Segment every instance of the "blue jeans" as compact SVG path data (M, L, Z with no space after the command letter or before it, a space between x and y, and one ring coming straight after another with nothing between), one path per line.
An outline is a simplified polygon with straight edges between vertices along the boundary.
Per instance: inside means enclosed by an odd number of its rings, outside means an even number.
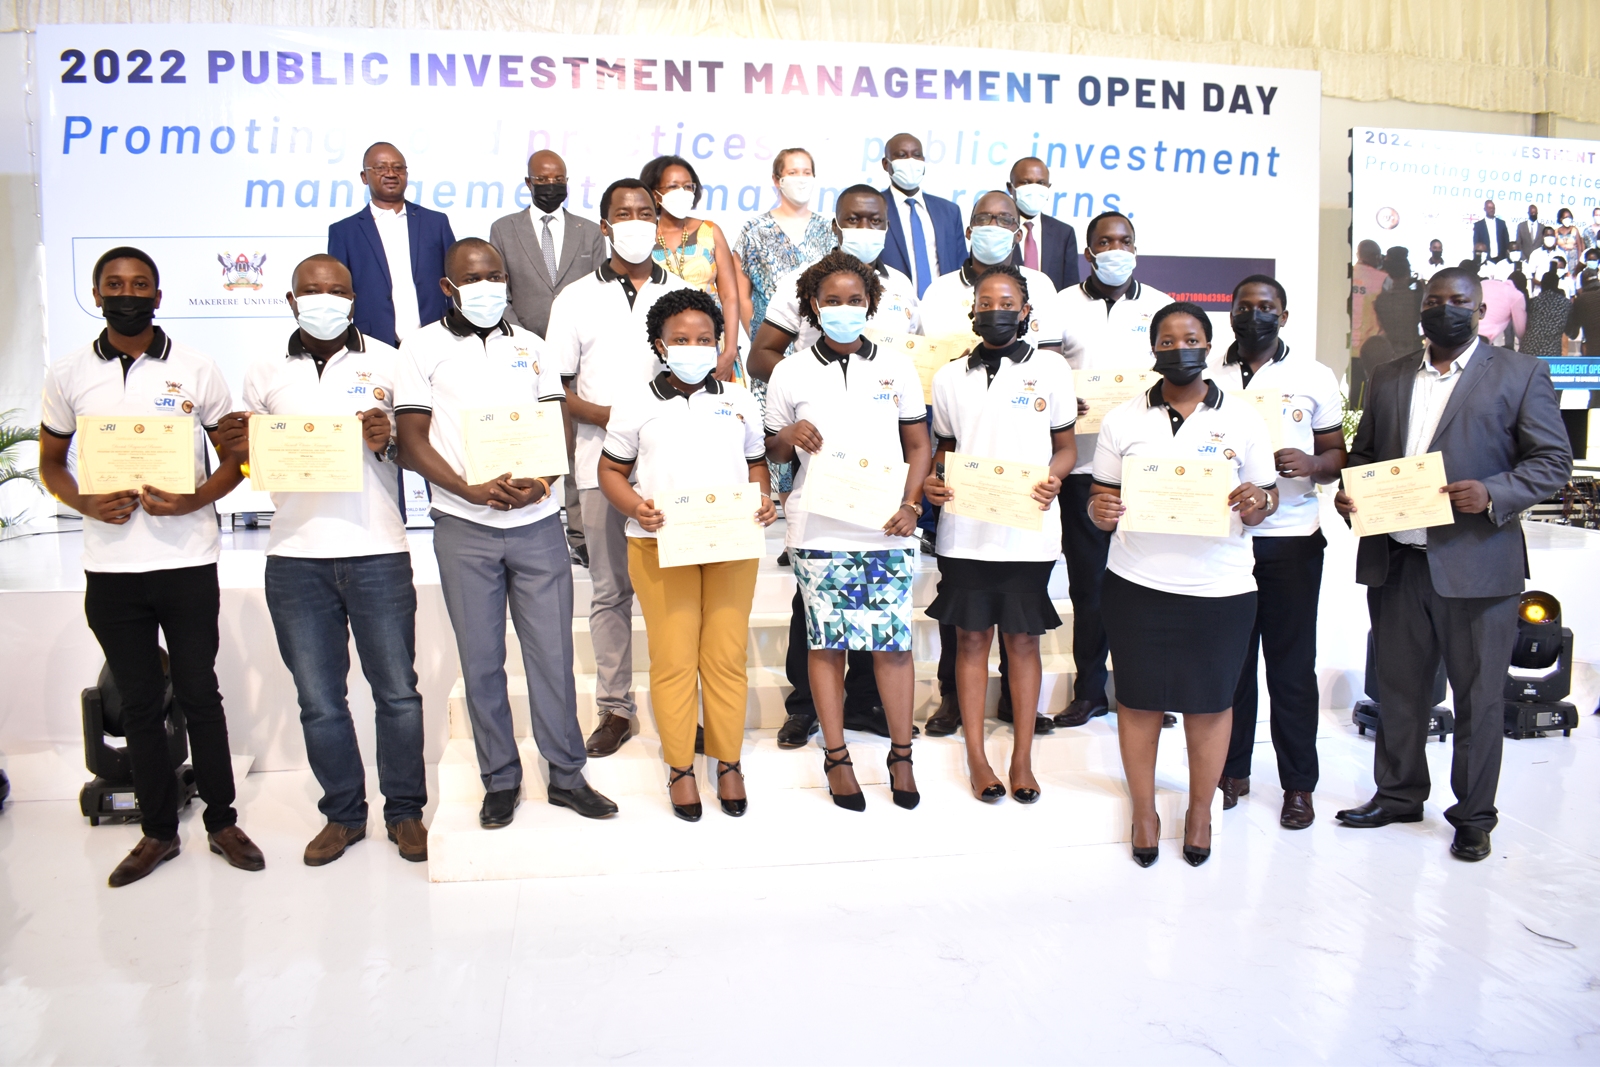
M408 552L333 559L269 556L266 562L265 591L282 656L295 681L309 763L324 793L318 808L329 821L351 827L365 827L368 815L363 764L347 699L349 633L353 633L363 673L371 687L376 713L377 762L386 823L420 818L427 799L423 745L423 714L414 665L416 597Z

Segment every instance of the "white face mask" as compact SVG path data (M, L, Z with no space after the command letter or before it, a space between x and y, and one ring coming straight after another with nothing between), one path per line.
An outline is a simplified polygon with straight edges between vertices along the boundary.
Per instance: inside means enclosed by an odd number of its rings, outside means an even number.
M1136 266L1136 254L1120 249L1113 249L1095 254L1094 271L1096 276L1102 283L1114 287L1120 286L1130 278Z
M1051 189L1044 185L1031 183L1014 188L1014 198L1019 210L1025 215L1032 217L1044 213L1049 206L1052 196Z
M895 186L907 192L914 192L919 189L926 170L926 164L924 160L907 157L891 161L891 180Z
M809 206L811 201L815 183L815 177L804 175L787 175L780 179L778 186L785 199L798 206Z
M689 345L666 345L666 363L669 369L677 379L687 385L698 385L715 369L718 357L718 350L714 347Z
M650 257L657 240L656 223L647 221L633 220L609 224L611 245L616 254L628 263L635 264L641 263Z
M673 189L662 195L660 202L662 210L673 217L683 219L694 209L694 194L690 190L682 188Z
M497 325L503 317L507 301L507 285L503 282L481 281L456 287L458 307L463 315L475 326L486 329Z
M298 326L315 339L330 341L345 335L349 328L353 303L351 299L330 294L308 294L296 297L296 319Z
M886 242L887 231L865 228L840 228L840 249L865 263L875 262L882 253Z

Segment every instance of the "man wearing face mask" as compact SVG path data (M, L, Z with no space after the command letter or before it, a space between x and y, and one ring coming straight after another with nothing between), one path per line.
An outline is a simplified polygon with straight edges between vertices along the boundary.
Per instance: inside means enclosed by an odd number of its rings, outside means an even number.
M1014 199L1022 219L1022 237L1013 258L1014 265L1040 271L1050 278L1057 292L1080 282L1077 236L1073 227L1050 214L1055 195L1051 187L1049 169L1043 161L1034 156L1017 161L1010 170L1006 190Z
M594 758L611 755L635 732L637 710L632 691L632 605L634 593L628 570L627 518L610 505L598 484L598 469L612 403L624 391L649 382L659 369L644 326L651 308L662 295L688 285L651 259L657 238L656 202L649 187L639 179L625 178L612 183L601 196L602 230L611 245L611 256L588 275L565 288L553 305L546 347L560 373L575 434L574 478L578 487L593 586L588 623L596 662L595 699L599 716L585 749Z
M1571 474L1572 454L1546 363L1531 356L1492 346L1477 336L1484 308L1480 282L1466 269L1446 269L1429 280L1420 320L1428 344L1422 358L1395 361L1375 370L1349 459L1352 466L1441 451L1454 518L1451 524L1361 538L1355 578L1367 587L1381 719L1374 750L1375 795L1368 803L1336 813L1341 824L1377 828L1395 822L1420 822L1431 785L1425 753L1433 673L1416 668L1443 658L1454 697L1456 725L1451 784L1457 802L1443 813L1456 830L1450 852L1460 860L1479 861L1490 855L1503 732L1504 686L1517 631L1517 607L1528 570L1520 515L1561 488ZM1342 490L1334 503L1347 518L1356 507Z
M1422 281L1426 282L1433 274L1446 265L1443 256L1443 248L1441 240L1435 239L1429 242L1429 257L1419 274Z
M1120 212L1105 212L1090 220L1086 228L1084 257L1092 272L1083 282L1058 294L1064 328L1062 350L1073 370L1150 370L1149 324L1154 313L1172 301L1166 294L1135 279L1136 245L1133 223ZM1078 434L1078 463L1062 487L1063 549L1068 568L1069 594L1073 607L1074 700L1054 718L1058 726L1075 727L1107 712L1107 641L1101 617L1101 590L1111 538L1087 517L1097 436ZM1079 400L1079 415L1088 414L1088 403Z
M265 592L281 654L295 680L308 759L324 793L318 806L328 823L305 848L304 862L312 867L329 863L366 835L368 815L363 764L346 696L349 636L353 633L374 701L386 833L404 858L417 863L427 859L427 833L421 821L427 799L423 747L423 708L414 668L416 592L398 495L397 451L392 420L398 353L385 343L366 337L351 322L355 300L349 271L331 255L313 255L296 266L287 298L297 323L284 352L264 354L246 373L243 410L223 418L237 461L248 464L248 427L250 418L315 416L360 420L363 439L363 487L358 493L273 492L274 515L266 551Z
M928 288L921 302L922 332L931 337L971 334L975 279L990 267L1010 263L1021 239L1021 220L1015 203L1008 194L995 189L975 199L965 236L970 242L970 253L955 269L941 276ZM1040 350L1060 351L1062 337L1062 322L1053 282L1040 271L1018 267L1029 287L1031 311L1023 339Z
M478 819L485 830L509 826L520 798L523 771L513 727L505 670L507 605L522 653L534 741L549 766L548 802L594 819L615 814L617 806L585 783L583 741L577 718L571 625L573 609L572 568L550 488L555 476L513 477L510 471L480 483L468 482L464 423L476 410L565 400L555 360L537 336L505 321L506 289L503 261L489 242L469 237L450 247L440 288L452 298L447 316L415 334L400 353L395 402L401 457L432 484L433 541L445 601L455 635L485 796Z
M965 251L959 209L950 201L922 191L926 165L921 141L909 133L897 133L886 142L881 164L893 184L884 194L894 208L889 212L887 241L882 262L913 279L919 301L936 278L959 268Z

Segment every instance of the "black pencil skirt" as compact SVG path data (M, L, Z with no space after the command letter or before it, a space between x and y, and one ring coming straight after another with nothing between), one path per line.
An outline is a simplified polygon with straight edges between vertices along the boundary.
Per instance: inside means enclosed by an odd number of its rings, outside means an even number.
M1131 708L1185 714L1215 714L1230 708L1256 616L1256 591L1225 597L1190 596L1161 591L1130 581L1108 570L1103 576L1102 611L1112 659L1117 704Z

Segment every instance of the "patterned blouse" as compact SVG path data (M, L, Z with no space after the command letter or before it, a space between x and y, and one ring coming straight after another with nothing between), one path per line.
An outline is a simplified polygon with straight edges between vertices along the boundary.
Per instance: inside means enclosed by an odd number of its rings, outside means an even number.
M1538 356L1562 356L1562 338L1567 322L1570 307L1570 303L1560 289L1550 289L1542 292L1528 302L1526 327L1519 346L1522 352Z
M717 296L715 233L711 222L701 222L697 229L683 234L681 242L672 249L666 248L659 233L656 247L652 254L655 262L690 285L713 296Z
M752 309L750 330L752 337L762 323L778 277L789 271L815 262L832 250L835 244L830 219L814 212L808 220L803 238L798 249L768 211L748 220L738 236L733 251L741 258L743 270L751 282Z

